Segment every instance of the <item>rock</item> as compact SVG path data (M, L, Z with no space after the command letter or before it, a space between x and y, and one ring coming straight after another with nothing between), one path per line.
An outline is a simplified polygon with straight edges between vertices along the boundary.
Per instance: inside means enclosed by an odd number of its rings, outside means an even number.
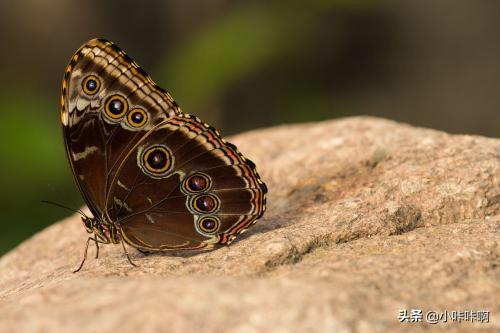
M269 188L268 209L264 217L230 246L197 255L183 253L145 255L131 249L132 259L140 266L136 269L128 264L120 246L102 246L99 260L93 259L93 247L82 272L72 273L79 263L87 235L77 215L53 225L29 239L0 259L0 326L4 332L86 332L107 331L120 332L153 331L184 332L388 332L398 330L424 331L435 327L454 332L469 332L473 329L500 331L500 140L448 134L369 117L358 117L317 123L282 126L241 134L231 139L257 166ZM452 322L432 324L426 322L427 311L490 311L489 323ZM398 322L399 310L422 309L424 317L421 323Z

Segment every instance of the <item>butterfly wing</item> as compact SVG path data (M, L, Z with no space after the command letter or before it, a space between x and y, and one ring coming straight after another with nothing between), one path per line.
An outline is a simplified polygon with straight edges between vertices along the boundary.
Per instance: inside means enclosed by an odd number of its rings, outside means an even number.
M61 118L67 155L80 190L89 208L96 217L104 215L106 198L110 184L119 165L119 161L137 141L155 125L180 112L178 106L169 94L157 86L143 70L121 50L111 42L99 39L94 39L85 44L75 53L67 67L63 81L61 103Z
M201 122L198 118L185 114L181 114L169 119L158 125L145 135L130 152L121 165L112 183L107 204L107 211L111 220L115 222L126 242L137 248L152 250L192 249L210 247L217 243L229 243L236 235L256 221L264 213L267 188L260 178L253 163L242 156L235 146L221 139L216 130Z

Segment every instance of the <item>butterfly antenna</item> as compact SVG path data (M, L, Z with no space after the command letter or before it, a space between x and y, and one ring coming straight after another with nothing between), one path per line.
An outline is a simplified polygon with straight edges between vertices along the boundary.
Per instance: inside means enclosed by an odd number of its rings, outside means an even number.
M41 203L44 203L53 205L79 214L86 218L88 218L88 216L80 209L77 210L63 205L58 203L46 200L42 200Z

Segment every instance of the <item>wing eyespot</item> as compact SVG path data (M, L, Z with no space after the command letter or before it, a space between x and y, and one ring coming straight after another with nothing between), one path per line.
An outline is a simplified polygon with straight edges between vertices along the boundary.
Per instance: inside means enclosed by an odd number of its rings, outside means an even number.
M166 146L162 145L154 145L142 150L138 156L138 162L139 166L144 173L154 178L161 178L165 176L170 172L174 165L173 160L173 155L171 151Z
M182 188L185 192L190 193L199 193L207 191L212 186L212 182L209 176L203 173L197 172L185 178L182 184Z
M220 207L220 201L218 197L212 194L203 194L192 197L190 200L190 205L192 209L200 213L207 214L213 213L217 211Z
M126 99L120 95L112 95L106 101L104 109L107 116L112 119L115 120L122 118L127 112L128 110L128 103Z
M99 91L101 84L99 79L94 75L88 75L82 82L82 88L85 94L90 95L90 96L94 95Z
M128 113L127 117L127 121L129 125L135 128L137 128L141 127L146 124L148 120L148 116L147 112L140 108L134 108Z
M211 235L215 234L219 229L221 224L219 219L217 217L213 216L204 216L197 220L198 229L203 233Z

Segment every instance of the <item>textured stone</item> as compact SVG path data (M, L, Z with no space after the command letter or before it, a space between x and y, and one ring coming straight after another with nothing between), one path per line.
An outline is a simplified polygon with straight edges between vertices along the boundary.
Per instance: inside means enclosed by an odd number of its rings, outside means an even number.
M108 331L123 332L146 331L187 332L385 332L401 330L423 331L438 327L449 332L500 331L500 141L481 137L452 135L374 118L359 117L318 123L283 126L241 134L231 139L257 166L269 189L268 210L263 219L230 246L195 255L187 253L145 255L131 249L132 259L140 266L136 269L128 264L120 246L102 246L99 260L95 260L93 247L82 271L76 274L71 273L79 262L87 236L78 217L74 216L53 225L34 236L0 259L0 325L2 331L85 332ZM490 323L398 323L400 309L431 311L490 310Z

